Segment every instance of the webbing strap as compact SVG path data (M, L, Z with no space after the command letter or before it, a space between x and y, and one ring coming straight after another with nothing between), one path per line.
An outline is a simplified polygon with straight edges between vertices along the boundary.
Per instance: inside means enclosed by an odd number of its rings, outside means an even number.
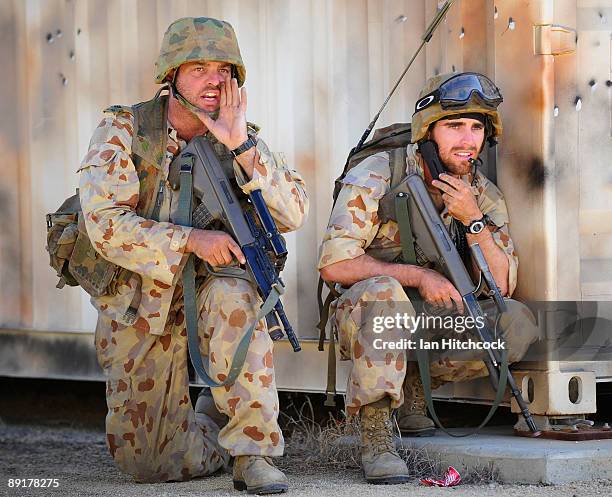
M198 316L196 299L194 255L190 253L182 274L183 286L184 309L188 339L188 348L190 358L195 370L207 387L219 387L234 383L243 367L254 330L259 321L275 308L283 289L274 286L263 305L259 310L254 322L242 338L239 343L231 363L230 369L226 378L220 382L213 380L207 372L208 366L208 358L203 360L199 347L198 326ZM185 226L191 226L193 179L192 175L193 163L193 157L186 157L180 166L180 190L176 223Z
M474 435L487 424L497 409L503 398L506 389L508 374L508 351L504 349L502 352L502 357L496 395L493 403L487 415L480 425L474 429L466 433L459 434L450 432L442 425L434 409L431 386L430 365L427 351L419 347L416 352L419 370L427 406L432 418L440 429L450 436L459 438Z
M335 336L334 329L330 326L330 332L328 350L328 368L327 375L326 398L324 405L330 407L335 407L336 403L334 398L336 393L336 357Z
M392 174L391 178L390 189L391 190L398 186L403 178L406 176L406 163L407 151L405 146L394 149L389 152L391 170Z
M400 241L402 252L403 261L408 264L417 265L417 260L414 245L414 239L409 216L408 201L408 194L399 192L395 199L395 204L396 214L400 235Z
M191 361L196 371L206 386L211 387L218 387L233 384L242 370L254 330L258 322L273 310L280 297L280 293L275 286L258 312L253 323L240 341L233 357L227 377L223 381L218 382L211 378L207 372L208 366L208 358L203 359L200 353L197 320L197 313L195 293L195 272L193 262L193 255L190 255L183 273L184 298L185 302L185 315L188 338L188 348Z

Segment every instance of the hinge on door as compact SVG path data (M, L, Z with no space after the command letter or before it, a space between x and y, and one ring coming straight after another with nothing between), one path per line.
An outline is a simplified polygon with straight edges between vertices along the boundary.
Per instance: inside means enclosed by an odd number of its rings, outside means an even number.
M577 48L577 33L576 29L554 24L544 24L540 25L534 25L534 55L551 55L555 56L559 55L575 53Z

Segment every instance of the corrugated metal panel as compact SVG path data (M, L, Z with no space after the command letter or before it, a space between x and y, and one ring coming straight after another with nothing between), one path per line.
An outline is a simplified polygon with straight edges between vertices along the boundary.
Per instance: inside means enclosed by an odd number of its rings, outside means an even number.
M6 214L0 222L0 326L50 330L90 331L96 318L84 293L74 289L54 290L55 279L44 252L44 214L56 208L77 184L76 169L103 108L112 103L128 104L149 98L154 92L153 65L163 33L170 22L184 15L208 15L227 19L235 25L248 71L249 119L262 125L262 135L274 150L282 150L306 179L312 203L310 219L303 229L287 238L291 254L284 277L290 288L284 300L291 320L302 337L314 336L317 312L315 299L317 250L329 213L332 187L347 155L414 51L439 2L435 0L237 0L179 1L11 0L0 4L1 38L0 61L6 67L0 104L4 118L0 127L0 144L6 155L0 165L0 206ZM521 296L570 298L609 294L606 266L611 254L609 225L599 221L611 212L606 172L609 142L610 93L604 82L609 76L610 47L608 25L601 18L612 6L612 1L458 0L430 44L418 59L378 124L409 120L418 90L427 75L452 70L480 70L496 78L506 97L502 110L507 130L499 150L498 179L509 201L513 234L521 257L520 290ZM533 52L533 24L550 22L565 24L579 29L578 56L536 56ZM575 113L575 96L582 95L583 111ZM593 92L587 83L592 77L599 83ZM552 119L555 103L559 108L559 117Z
M204 15L225 18L235 26L248 71L249 119L262 125L262 135L274 150L282 150L305 177L313 204L307 226L288 237L290 257L284 277L290 289L284 299L288 313L301 336L314 336L317 311L315 301L317 248L328 218L333 180L342 168L347 151L353 146L417 45L428 18L432 17L438 2L326 0L298 1L156 1L16 0L2 4L3 44L0 53L7 66L15 68L4 81L8 86L0 98L5 117L1 136L10 159L1 165L2 201L12 220L21 219L21 229L16 223L4 221L0 274L1 282L0 325L45 330L91 331L96 317L85 295L77 289L54 290L55 276L46 264L44 214L55 209L77 186L76 169L103 108L114 103L128 104L149 98L154 92L153 65L165 27L176 18L188 15ZM407 119L425 72L425 55L421 55L379 124ZM438 59L442 42L438 42L428 60ZM441 69L438 63L430 62L431 69Z

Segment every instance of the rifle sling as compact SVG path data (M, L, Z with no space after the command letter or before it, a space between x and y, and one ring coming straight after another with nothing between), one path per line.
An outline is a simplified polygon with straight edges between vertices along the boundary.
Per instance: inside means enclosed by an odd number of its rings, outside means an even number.
M424 394L428 409L432 418L440 429L450 436L458 438L470 436L480 431L490 420L500 404L503 398L506 388L509 370L508 367L508 350L502 350L502 358L499 373L499 379L497 383L497 390L495 398L491 407L487 415L478 427L465 433L460 434L449 432L449 430L442 425L434 409L431 386L430 365L428 352L418 347L416 352L420 376L424 390Z
M432 394L428 355L427 351L417 347L416 354L427 407L433 419L438 427L447 434L454 437L463 437L473 435L486 425L496 411L503 398L507 384L508 372L508 350L503 350L496 395L492 406L482 423L475 429L463 434L451 433L442 425L434 409ZM408 193L399 193L395 198L396 215L400 233L400 241L402 249L402 255L404 262L413 265L417 264L409 213ZM417 289L411 287L405 289L415 309L419 295Z
M194 255L190 254L182 273L184 298L184 308L188 340L188 347L190 358L195 370L207 387L218 387L233 384L240 373L243 367L254 330L258 322L274 309L280 297L280 292L276 287L272 287L271 291L263 304L260 308L254 321L240 341L233 357L228 375L223 381L218 382L211 378L207 372L208 366L208 358L203 359L199 348L198 329L198 316L196 298ZM185 226L191 226L193 181L192 172L193 163L190 167L182 167L180 174L180 183L179 204L176 223Z

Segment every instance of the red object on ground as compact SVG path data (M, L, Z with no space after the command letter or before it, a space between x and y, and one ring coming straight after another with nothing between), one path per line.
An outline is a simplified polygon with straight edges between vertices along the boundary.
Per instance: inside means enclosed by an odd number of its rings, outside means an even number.
M447 472L442 480L429 478L419 480L425 485L430 486L447 487L451 487L455 486L459 484L461 480L460 474L453 467L449 467Z

